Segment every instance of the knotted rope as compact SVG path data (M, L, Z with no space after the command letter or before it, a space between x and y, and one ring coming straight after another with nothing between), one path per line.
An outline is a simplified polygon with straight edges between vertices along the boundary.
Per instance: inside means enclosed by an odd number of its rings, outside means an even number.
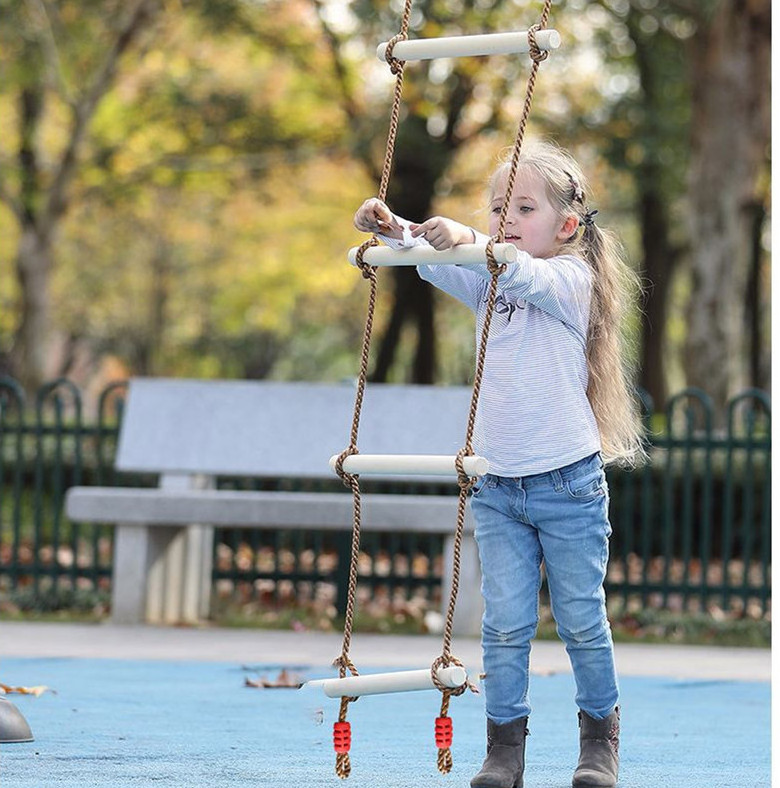
M515 183L523 141L533 99L539 67L542 62L548 58L549 52L541 51L536 41L536 33L547 27L552 0L545 0L539 23L530 27L528 31L529 49L529 56L533 62L527 83L524 103L515 138L507 181L505 196L499 217L498 231L495 237L498 243L503 243L505 239L505 229L507 216ZM492 251L494 245L490 244L488 259L495 262Z
M359 477L344 470L343 464L348 457L359 453L358 444L359 425L368 374L371 340L377 296L377 280L376 267L368 265L364 260L365 251L379 243L375 234L358 248L356 263L370 286L366 320L362 341L361 358L349 445L337 458L335 470L346 486L351 489L353 498L353 525L349 577L344 631L341 655L333 662L339 669L339 677L344 678L348 669L353 675L359 675L349 656L354 616L362 519ZM385 56L391 71L396 77L385 155L378 194L380 201L385 201L391 174L398 129L402 97L405 61L399 60L393 56L394 45L399 41L407 39L413 0L405 0L399 33L391 39L387 46ZM344 780L350 775L351 767L348 751L337 751L336 774ZM346 725L348 704L357 698L342 697L337 725Z
M548 57L548 53L540 50L536 41L536 33L547 26L552 0L545 0L540 22L528 29L529 54L533 62L527 85L524 104L514 144L506 191L500 214L497 234L491 238L486 247L487 267L491 275L485 315L481 332L464 447L456 456L456 466L458 473L459 494L454 542L452 582L443 636L442 654L432 664L431 671L434 682L442 693L441 715L437 721L437 731L447 721L447 727L450 732L449 739L442 738L438 753L437 766L441 773L448 773L452 767L452 757L449 745L451 738L451 724L447 719L450 696L462 694L469 685L474 692L474 687L467 683L454 689L441 686L435 674L438 667L461 663L451 655L451 645L454 615L459 587L462 536L468 495L477 479L466 474L463 465L463 457L473 454L472 442L485 363L488 339L497 295L499 277L506 269L506 264L497 264L494 254L495 242L503 243L505 239L505 226L519 164L519 159L536 83L536 78L540 63Z
M464 447L456 457L459 492L453 556L453 574L443 636L442 653L431 665L431 674L434 685L442 692L441 714L436 723L439 772L446 773L452 769L451 741L452 727L448 716L450 697L461 695L468 688L476 692L476 688L467 681L457 688L446 687L438 680L437 669L453 665L463 666L451 653L454 615L459 585L462 539L468 495L476 480L465 473L463 458L473 454L472 442L491 322L498 290L498 278L506 270L506 265L496 263L493 251L496 242L504 243L506 220L517 173L520 153L531 105L539 64L549 56L537 46L535 33L547 26L552 0L545 0L540 22L528 30L530 56L533 63L526 90L524 106L515 141L505 196L500 215L497 235L491 238L486 247L487 267L491 275L486 314L482 329ZM336 472L353 494L353 526L347 603L341 655L333 663L339 670L339 677L344 678L348 670L353 676L359 674L349 656L354 615L361 530L361 495L358 475L345 472L343 465L348 457L359 453L357 444L360 420L368 373L369 358L377 291L376 269L364 261L365 251L379 244L376 234L358 248L356 263L370 286L367 314L362 343L361 358L349 445L336 460ZM385 155L378 195L380 200L385 201L392 168L401 108L405 62L394 57L393 50L397 42L407 38L413 0L405 0L400 32L387 43L385 58L396 79ZM343 697L340 706L339 719L334 728L334 739L337 743L336 773L342 780L349 776L351 769L348 751L350 740L349 725L346 721L348 704L357 698Z

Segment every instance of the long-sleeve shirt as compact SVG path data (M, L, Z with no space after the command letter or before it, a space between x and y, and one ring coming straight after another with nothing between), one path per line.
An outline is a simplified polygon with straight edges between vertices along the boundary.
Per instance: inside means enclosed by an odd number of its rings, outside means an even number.
M574 256L565 255L539 260L520 250L517 263L510 264L499 278L497 297L491 324L473 439L474 452L488 458L491 473L501 476L517 477L550 471L570 464L601 449L598 427L586 393L588 378L586 343L593 273L584 261ZM476 315L476 339L479 344L487 309L488 290L491 276L485 265L417 266L419 275L465 304ZM399 220L404 229L403 241L380 236L390 247L398 249L428 243L422 238L412 238L406 222ZM490 238L475 231L476 243L486 243Z

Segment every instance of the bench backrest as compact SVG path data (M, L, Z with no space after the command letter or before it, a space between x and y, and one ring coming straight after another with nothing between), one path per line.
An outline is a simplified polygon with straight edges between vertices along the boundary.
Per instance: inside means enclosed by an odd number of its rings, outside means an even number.
M116 465L119 470L168 474L189 474L308 478L334 478L327 461L348 446L356 388L350 384L293 383L136 378L130 381L119 442ZM447 387L372 384L367 387L362 414L358 445L362 454L456 454L463 446L471 392L467 387Z

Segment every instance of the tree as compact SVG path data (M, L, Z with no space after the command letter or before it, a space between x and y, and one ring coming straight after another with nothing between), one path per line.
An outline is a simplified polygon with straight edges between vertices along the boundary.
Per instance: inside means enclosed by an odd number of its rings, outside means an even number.
M98 29L97 15L81 15L86 10L65 2L60 9L42 0L28 0L22 5L5 2L6 29L22 31L18 39L2 42L16 55L15 66L19 83L17 112L18 138L16 183L5 173L0 179L0 198L9 207L19 226L19 240L15 266L21 300L20 319L11 353L11 365L25 388L34 389L44 380L51 322L50 281L55 262L55 247L59 225L70 206L72 186L80 164L79 158L90 124L101 101L114 82L122 57L137 44L143 32L149 29L162 8L158 0L138 0L124 13L122 3L112 9L109 24ZM49 112L65 113L67 130L61 149L53 155L53 164L47 163L52 151L45 150L41 130ZM66 36L79 53L66 65L65 51L60 43ZM105 15L103 3L89 9ZM97 38L99 49L88 45Z
M404 117L399 132L393 178L387 198L396 213L421 221L429 215L440 184L460 151L480 137L506 124L504 103L516 83L524 84L527 62L513 61L498 68L487 66L485 60L463 59L450 61L414 63L407 66ZM415 341L408 381L432 384L436 375L433 290L410 268L393 269L394 290L391 313L378 347L372 379L379 382L389 379L405 325L414 327ZM445 3L429 0L416 4L413 25L417 37L433 37L516 28L518 10L503 1L488 6L469 0ZM356 121L370 111L350 76L351 66L344 50L353 36L339 33L328 20L328 6L319 0L312 0L320 15L323 31L332 48L335 72L341 75L343 112ZM359 23L361 34L375 46L378 40L389 38L398 31L399 17L388 13L387 2L360 0L350 6ZM354 149L378 182L377 149L371 143L380 136L378 122L356 124ZM538 13L541 6L530 6ZM531 16L526 25L537 20Z
M260 5L204 0L159 13L137 37L133 55L118 63L117 48L132 51L126 37L106 55L106 41L114 35L122 15L105 22L106 3L28 1L16 10L26 50L13 38L0 54L6 75L0 93L1 106L30 107L23 113L4 114L26 132L4 134L0 178L7 209L0 214L9 242L2 251L2 265L21 270L17 287L2 289L4 345L14 333L13 371L33 390L42 377L71 373L70 358L114 354L136 374L184 374L266 376L296 325L285 312L303 304L297 313L315 319L306 292L317 292L324 301L334 289L343 295L347 274L323 278L321 264L311 265L323 248L351 241L349 229L331 231L341 185L332 173L347 174L354 169L340 150L344 131L321 60L327 58L308 2L267 2ZM75 85L98 85L85 109ZM55 172L64 150L69 150L67 179ZM79 133L63 122L72 110L78 104ZM114 62L114 71L97 79L95 63ZM320 207L311 202L331 187ZM346 297L334 322L350 307ZM39 65L45 47L49 68ZM23 198L30 211L16 210Z
M684 372L688 382L712 393L719 406L744 382L749 357L753 385L765 385L766 302L760 284L766 276L762 239L766 210L769 89L769 3L671 0L659 2L603 0L602 7L611 14L611 22L601 23L591 9L590 19L600 28L598 47L609 64L624 68L627 81L636 76L636 89L626 90L616 102L601 102L609 117L594 125L584 112L572 119L578 128L568 130L573 139L590 136L616 171L626 172L634 182L634 207L641 241L641 272L647 289L641 322L639 382L661 407L668 393L668 373L673 352L669 329L672 289L681 290L691 269L694 275L686 311ZM730 248L728 263L717 264L713 247L721 249ZM717 382L719 376L728 376L730 383Z
M690 35L690 25L681 23L680 15L667 7L655 7L653 16L641 3L633 2L626 6L604 5L613 12L616 23L622 22L633 46L629 54L619 55L638 76L638 90L626 94L613 109L607 146L609 161L615 167L629 172L635 184L637 221L641 240L641 274L645 290L639 342L639 385L647 391L658 406L663 406L668 396L667 355L670 351L667 333L671 288L687 248L687 230L678 219L685 196L685 178L689 150L686 140L690 126L690 89L684 47L685 36Z
M692 289L690 302L686 362L689 384L704 388L714 399L717 411L746 379L747 368L744 336L746 289L755 244L757 207L763 206L767 194L762 193L762 175L766 172L770 134L769 94L771 49L771 8L769 0L718 0L705 3L684 4L697 23L697 33L690 41L691 75L693 87L693 111L691 128L690 213Z

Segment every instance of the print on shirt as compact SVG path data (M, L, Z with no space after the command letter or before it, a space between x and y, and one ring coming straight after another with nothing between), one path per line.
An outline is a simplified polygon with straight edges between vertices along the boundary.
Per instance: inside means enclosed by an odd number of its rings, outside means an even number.
M519 297L516 301L507 300L503 294L499 293L496 298L494 310L496 314L506 314L508 323L511 321L512 317L517 309L525 309L527 301ZM486 300L482 303L487 303L487 298Z

